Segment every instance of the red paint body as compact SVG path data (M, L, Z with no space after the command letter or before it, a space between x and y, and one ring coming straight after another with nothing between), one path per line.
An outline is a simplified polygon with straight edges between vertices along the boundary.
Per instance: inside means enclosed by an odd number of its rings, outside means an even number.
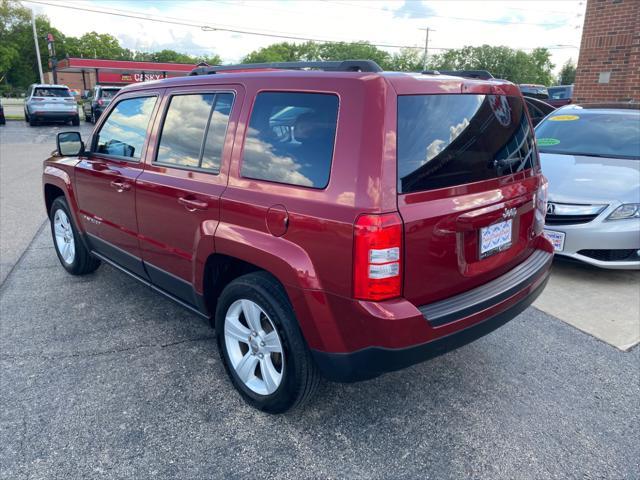
M487 181L402 195L397 194L396 135L397 95L467 93L521 95L517 87L506 82L398 74L274 71L231 73L172 79L132 86L121 91L102 116L97 131L119 99L150 93L158 95L141 163L117 162L89 153L78 159L54 157L47 160L43 182L59 186L65 193L79 229L100 238L146 263L190 284L198 295L205 295L204 266L211 255L221 254L242 260L273 274L285 287L309 347L321 352L353 352L370 346L400 348L424 343L457 332L513 305L541 284L544 278L487 309L439 327L431 327L417 307L481 286L513 269L537 249L553 252L550 244L534 226L535 194L542 181L541 173L535 169ZM336 93L340 101L334 153L329 184L322 190L243 178L240 174L245 134L256 94L262 90ZM222 90L236 93L218 175L153 164L163 113L168 105L168 95L177 91L208 92ZM403 221L402 296L379 302L354 300L353 291L354 224L361 214L399 213ZM515 210L512 248L482 260L478 258L478 229L496 222L506 208ZM142 267L142 275L157 283L151 269ZM125 185L123 192L112 184Z

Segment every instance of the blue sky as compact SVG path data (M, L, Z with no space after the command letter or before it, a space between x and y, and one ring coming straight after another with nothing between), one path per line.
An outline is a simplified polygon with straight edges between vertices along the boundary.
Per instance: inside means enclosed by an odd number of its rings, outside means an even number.
M115 35L125 47L142 51L151 51L168 48L198 55L216 53L226 62L235 62L251 51L282 40L278 38L218 31L203 31L200 26L220 26L257 31L264 33L348 41L366 40L376 43L422 47L424 43L424 26L433 29L430 34L430 51L435 54L445 48L457 48L467 45L505 45L515 48L551 47L556 70L569 58L577 59L585 5L585 1L418 1L307 0L303 1L239 0L193 1L150 0L42 0L53 5L45 5L24 1L25 5L47 15L62 32L69 35L79 35L91 30ZM196 26L185 26L105 15L101 13L67 9L63 5L107 11L135 12L156 19L172 19L192 23ZM391 53L398 49L388 48Z

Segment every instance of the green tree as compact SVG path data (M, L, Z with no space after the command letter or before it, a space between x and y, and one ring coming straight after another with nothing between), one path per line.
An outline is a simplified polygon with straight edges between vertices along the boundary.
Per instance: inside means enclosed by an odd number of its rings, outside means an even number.
M19 3L13 0L0 0L0 79L12 86L23 89L32 83L38 81L38 68L31 22L31 12ZM56 46L58 59L65 54L64 42L66 37L51 25L47 18L39 15L36 19L36 29L43 71L48 70L48 53L45 35L50 32L56 40Z
M318 49L318 44L310 41L298 44L287 42L282 42L273 44L251 52L242 59L242 63L257 63L276 62L299 61L306 61L319 60Z
M571 58L563 66L559 72L558 81L558 85L572 85L575 81L576 71L576 67Z
M97 58L115 60L125 60L130 59L131 53L126 49L120 46L118 39L112 35L108 34L101 34L94 31L83 34L80 38L72 37L65 38L65 54L72 57Z
M397 53L393 54L388 69L395 71L403 71L420 72L423 68L423 51L419 49L403 48Z
M552 70L554 66L550 59L550 52L544 48L538 48L529 53L504 46L495 46L483 45L479 47L466 46L460 49L452 49L430 58L429 67L434 69L449 70L463 70L468 69L487 70L496 77L508 80L517 83L535 83L549 85L553 82Z

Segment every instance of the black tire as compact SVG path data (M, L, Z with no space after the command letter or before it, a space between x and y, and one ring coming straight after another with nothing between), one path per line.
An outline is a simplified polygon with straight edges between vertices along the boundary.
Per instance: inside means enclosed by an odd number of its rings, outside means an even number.
M52 237L55 250L61 264L71 275L85 275L94 272L100 265L100 260L92 256L81 239L65 198L59 195L53 202L49 214ZM57 210L62 210L69 220L73 234L73 241L75 249L75 257L71 263L65 262L59 249L56 241L56 237L54 229L54 219Z
M92 107L91 114L91 118L90 120L92 124L95 124L97 122L97 118L98 118L95 113L95 112Z
M30 116L28 121L30 126L36 126L38 122L37 121L35 118Z
M24 118L25 122L29 123L29 116L27 111L25 109L24 114Z
M91 116L87 115L85 110L84 114L85 122L91 122Z
M312 398L318 386L320 379L316 366L312 359L287 296L283 288L275 278L266 272L255 272L240 277L227 285L218 299L215 317L215 323L219 352L226 371L235 387L248 404L264 412L274 414L282 413L294 407L300 407ZM261 395L248 388L238 376L231 363L225 342L224 327L226 314L230 306L238 299L247 299L256 303L267 315L277 330L284 352L284 360L281 383L271 395Z
M75 117L74 117L71 122L72 126L79 126L80 124L80 120L79 115Z

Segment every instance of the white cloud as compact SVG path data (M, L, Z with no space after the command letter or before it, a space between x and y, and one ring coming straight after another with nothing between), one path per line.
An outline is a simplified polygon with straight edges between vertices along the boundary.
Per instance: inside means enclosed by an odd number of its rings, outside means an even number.
M78 0L72 4L81 7L135 11L150 15L179 18L199 24L212 24L237 27L269 33L278 32L310 37L343 40L368 40L374 43L388 43L421 47L424 43L424 33L420 28L431 27L430 44L432 54L439 52L438 47L458 48L467 45L505 45L515 48L528 48L557 45L579 45L585 2L573 0L560 2L518 1L496 1L418 2L338 0L280 1L261 0L204 2L200 1L173 1L153 2ZM236 62L251 51L284 39L217 31L203 31L199 28L159 23L25 2L25 4L47 15L55 26L65 34L78 36L88 31L113 34L128 48L147 51L169 48L197 55L217 53L227 62ZM556 71L569 58L577 59L578 50L574 48L552 49ZM463 17L516 23L486 23L459 20ZM69 0L55 3L70 5Z

